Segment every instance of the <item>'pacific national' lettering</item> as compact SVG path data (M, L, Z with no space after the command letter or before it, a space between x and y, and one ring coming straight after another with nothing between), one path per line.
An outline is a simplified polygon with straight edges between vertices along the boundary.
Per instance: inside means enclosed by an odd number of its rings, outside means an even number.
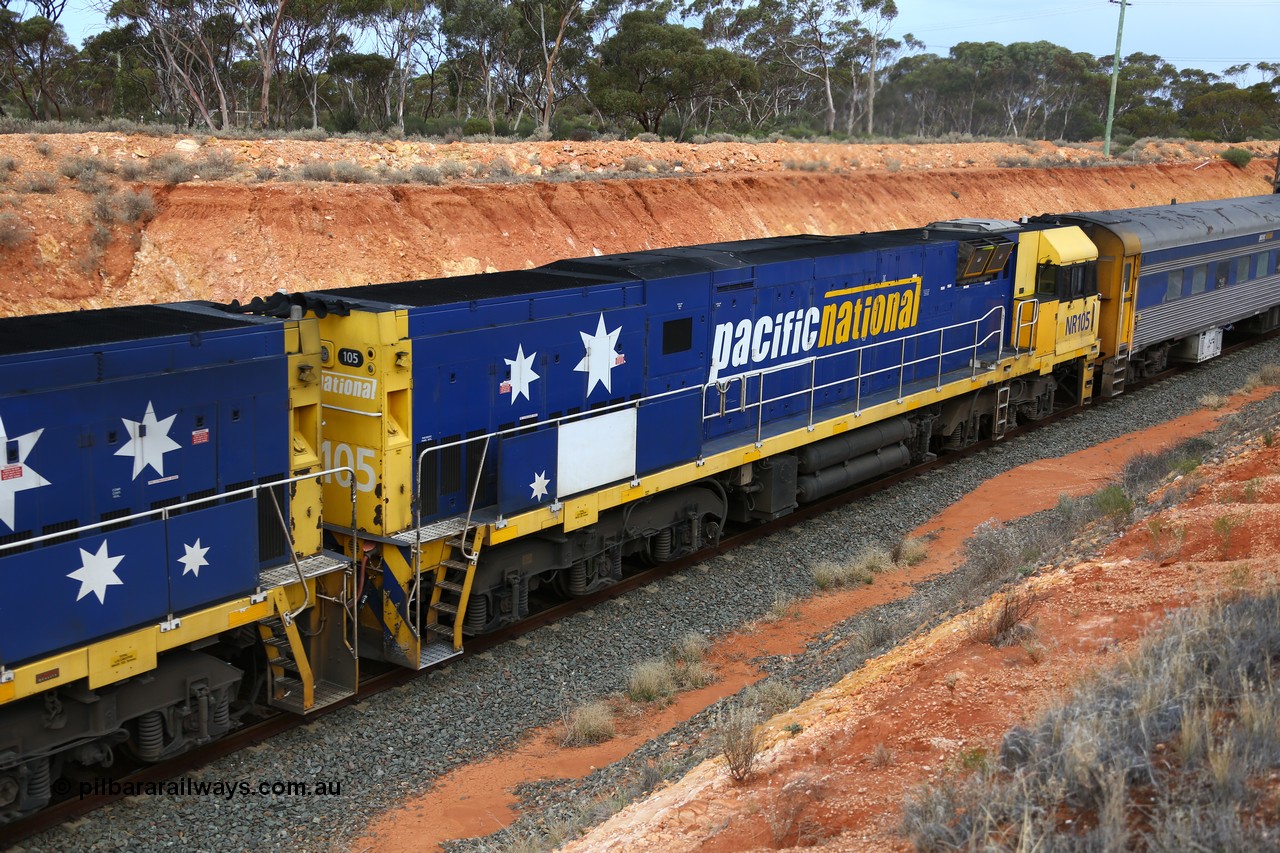
M724 368L736 368L809 352L913 328L918 324L922 279L916 276L911 278L831 291L824 295L825 302L822 306L796 310L720 324L716 326L712 362L709 381L714 381Z

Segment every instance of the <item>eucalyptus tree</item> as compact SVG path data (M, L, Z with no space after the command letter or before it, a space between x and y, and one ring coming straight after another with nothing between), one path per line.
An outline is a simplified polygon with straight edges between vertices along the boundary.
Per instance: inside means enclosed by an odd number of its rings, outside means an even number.
M67 39L65 30L58 22L67 0L30 0L37 14L25 17L9 8L0 9L0 71L10 94L23 105L32 119L62 118L61 99L56 91L55 78L74 64L76 51Z
M351 24L351 18L344 0L291 0L281 22L280 39L280 52L285 64L286 80L298 89L309 107L312 128L319 128L319 90L321 78L336 54L350 52L353 40L347 31Z
M567 76L565 69L581 69L593 50L592 35L597 25L623 4L626 0L518 0L515 4L524 34L537 48L541 61L532 97L524 96L538 110L540 131L545 136L550 134L551 121L558 101L563 98L565 87L557 84Z
M227 129L235 124L235 112L227 81L239 41L239 27L228 0L115 0L107 10L107 20L135 23L154 46L156 63L164 67L162 73L171 76L187 100L208 127ZM220 118L215 122L213 116L215 111Z
M615 33L603 41L599 48L599 63L590 69L588 80L591 100L604 115L620 119L633 119L644 131L657 132L665 115L679 104L689 105L681 120L681 134L686 128L698 102L735 88L750 88L758 85L759 77L752 62L722 48L708 50L697 30L667 22L663 13L656 11L635 11L623 14Z

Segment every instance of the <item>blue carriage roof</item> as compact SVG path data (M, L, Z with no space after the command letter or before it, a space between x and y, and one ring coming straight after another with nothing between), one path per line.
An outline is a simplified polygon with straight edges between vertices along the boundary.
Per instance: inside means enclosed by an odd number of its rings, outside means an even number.
M1280 229L1280 194L1096 212L1085 212L1039 217L1037 221L1051 221L1069 224L1093 224L1107 229L1123 237L1138 238L1143 252L1151 252Z
M262 318L227 314L208 303L176 303L167 305L119 307L52 314L0 318L0 356L14 355L85 346L91 346L260 325L265 322Z

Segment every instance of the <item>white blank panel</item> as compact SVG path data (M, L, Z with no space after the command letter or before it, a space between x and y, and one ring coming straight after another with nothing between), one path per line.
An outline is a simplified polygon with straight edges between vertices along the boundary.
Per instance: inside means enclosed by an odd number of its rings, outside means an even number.
M561 498L613 482L634 477L636 468L637 426L637 409L629 408L561 425L558 431L557 465L558 479L556 494Z

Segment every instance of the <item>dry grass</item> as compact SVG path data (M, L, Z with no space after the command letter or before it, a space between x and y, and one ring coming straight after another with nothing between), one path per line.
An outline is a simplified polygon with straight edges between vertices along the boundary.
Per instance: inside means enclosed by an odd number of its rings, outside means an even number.
M813 567L812 572L815 585L820 589L828 589L861 584L872 584L876 575L896 567L890 551L878 548L871 548L863 551L847 562L840 562L832 560L823 560Z
M582 746L600 743L611 739L615 734L615 729L612 710L606 701L595 701L572 708L564 722L565 733L561 743L566 746Z
M1259 596L1238 596L1172 615L1163 628L1149 636L1135 656L1083 684L1065 704L1045 712L1033 726L1012 728L1003 739L998 764L958 770L956 775L912 793L905 804L905 828L919 850L1007 849L1005 841L1017 838L1017 849L1152 850L1237 850L1274 849L1277 816L1271 791L1280 756L1280 691L1275 677L1280 659L1280 593L1272 589Z
M676 692L678 683L677 673L674 667L669 661L662 659L650 659L639 663L632 667L629 674L627 695L633 700L640 702L668 701Z
M1198 398L1197 402L1201 407L1216 411L1224 407L1228 401L1228 397L1214 393L1202 395Z

